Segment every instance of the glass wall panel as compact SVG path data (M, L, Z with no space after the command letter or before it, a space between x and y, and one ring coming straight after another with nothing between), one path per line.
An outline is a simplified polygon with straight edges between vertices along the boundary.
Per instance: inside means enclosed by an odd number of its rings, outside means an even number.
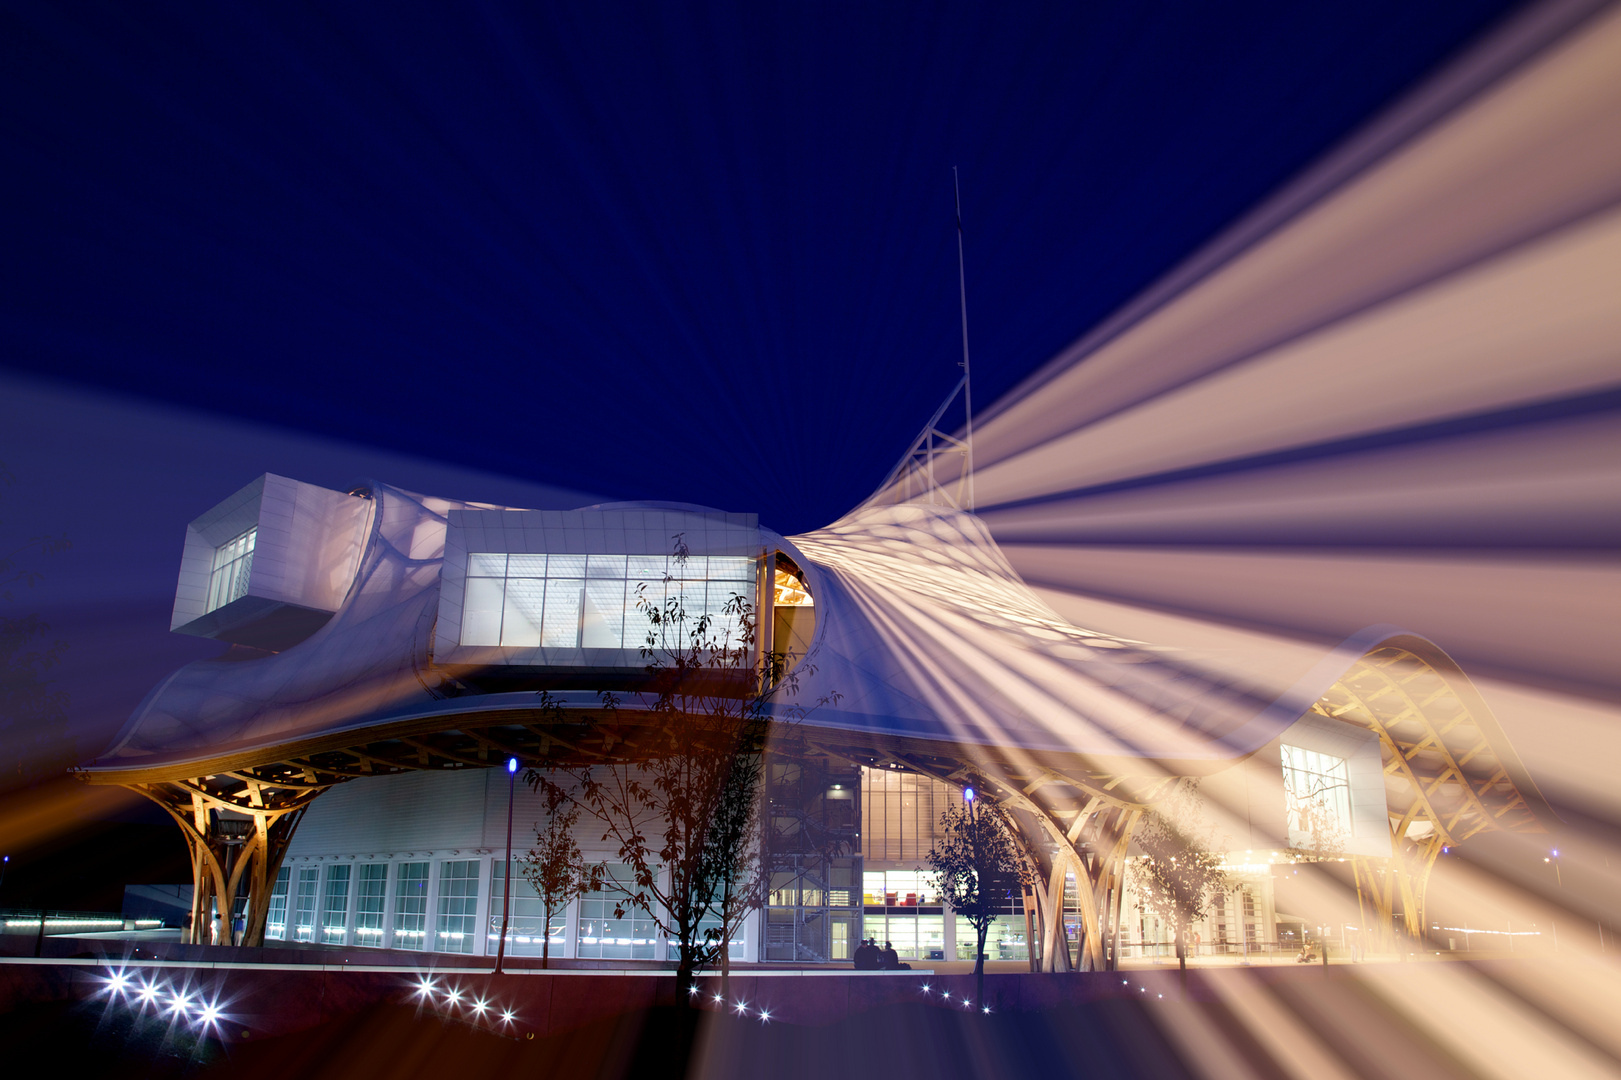
M603 891L586 893L578 903L577 955L582 958L629 959L655 959L656 926L638 910L627 908L622 918L614 915L615 903L624 904L626 891L634 888L634 872L626 865L610 864L606 867L609 881L623 883L623 888L609 887Z
M998 915L987 929L985 953L987 960L1028 960L1027 930L1024 915ZM976 941L976 932L969 921L959 916L955 927L957 960L973 960Z
M309 942L315 941L316 913L320 872L319 867L306 867L299 870L295 899L293 933L291 940Z
M540 645L542 636L543 604L547 581L542 578L509 577L507 581L500 637L500 645L532 648Z
M621 648L624 639L625 597L626 582L622 576L618 578L588 579L585 584L585 601L582 646L586 648ZM598 557L592 556L593 565Z
M944 918L938 915L895 915L883 916L870 914L865 917L865 935L876 939L881 948L887 940L893 945L899 959L909 961L944 959Z
M370 863L359 866L358 871L355 923L355 941L356 945L379 947L383 945L383 934L388 866L384 863Z
M477 909L480 864L477 859L440 862L437 915L435 929L435 951L471 954L477 941Z
M1319 847L1327 849L1341 847L1350 834L1352 825L1347 760L1285 744L1281 748L1282 772L1285 791L1288 834L1291 847Z
M507 575L508 555L497 553L473 553L469 555L467 577L490 577L503 578Z
M907 907L940 905L941 900L932 880L932 874L926 871L879 871L865 870L863 874L863 904L870 906Z
M535 888L515 865L514 884L506 950L509 955L528 956L541 956L547 927L543 904ZM493 861L491 901L489 911L486 954L494 953L498 946L503 914L505 871L505 859ZM562 956L566 944L566 910L553 913L550 928L550 956Z
M459 640L461 644L472 646L492 646L499 645L505 582L499 578L469 578L466 582L462 627Z
M218 547L214 554L205 611L212 611L246 595L256 542L257 526Z
M464 645L641 650L653 626L644 604L663 611L668 600L679 599L688 622L661 633L657 648L686 647L698 619L708 618L708 639L734 647L742 645L738 615L724 610L735 595L753 606L756 560L746 556L693 556L682 562L663 556L588 555L510 555L471 553L469 557L460 643Z
M542 646L550 648L578 648L584 579L549 577L546 596L544 627L541 640Z
M941 815L947 807L960 802L960 794L951 786L928 777L902 770L867 768L862 773L861 792L862 854L869 861L916 863L925 858L939 833Z
M544 578L547 573L547 562L548 556L544 554L513 554L508 557L508 576L515 577Z
M721 928L721 921L718 915L710 914L701 919L697 931L698 935L697 939L701 944L709 941L708 934L713 933L718 941ZM729 944L730 959L735 962L747 960L746 931L740 926ZM673 938L668 941L668 956L675 956L679 949L679 940Z
M430 867L428 861L400 863L396 869L396 890L394 924L392 945L398 949L421 950L426 947L427 893Z
M347 942L348 907L351 866L339 864L328 866L321 922L323 943L341 945Z
M286 930L290 868L283 866L278 871L269 904L266 928L266 938L281 940L286 938Z

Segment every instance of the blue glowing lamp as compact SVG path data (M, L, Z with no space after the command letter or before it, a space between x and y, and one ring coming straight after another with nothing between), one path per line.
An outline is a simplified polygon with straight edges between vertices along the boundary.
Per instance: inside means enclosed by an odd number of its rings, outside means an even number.
M975 792L973 788L969 787L964 790L964 800L970 803L975 799Z
M507 766L507 771L510 773L515 773L518 768L518 760L514 757L509 759Z

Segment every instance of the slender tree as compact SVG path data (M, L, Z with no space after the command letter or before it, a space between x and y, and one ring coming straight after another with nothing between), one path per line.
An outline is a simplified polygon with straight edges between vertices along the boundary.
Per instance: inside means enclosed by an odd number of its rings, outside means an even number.
M797 721L806 710L784 701L798 692L797 674L786 674L786 657L755 658L756 613L751 599L734 593L715 615L687 611L679 589L667 589L664 599L650 598L643 587L636 605L651 625L641 652L647 662L648 686L637 702L650 725L635 758L579 771L580 803L603 827L602 841L615 843L618 857L631 868L633 881L621 886L616 918L632 907L640 910L677 946L677 976L683 991L691 990L696 971L718 959L724 975L729 975L729 942L763 890L758 854L759 810L765 748L773 733ZM624 701L605 691L601 696L603 724L613 724ZM676 536L673 561L678 568L690 557L683 536Z
M970 786L964 790L964 804L946 809L941 818L941 834L926 858L935 888L957 916L965 918L976 931L975 970L978 1007L985 1008L983 988L985 944L990 925L1003 910L1014 887L1022 892L1035 881L1006 814Z
M1197 795L1197 781L1185 781L1181 787L1144 817L1135 839L1142 856L1130 866L1145 908L1173 925L1176 952L1181 972L1186 972L1188 935L1193 922L1205 918L1212 897L1227 884L1221 856L1215 852L1214 825L1205 821Z
M544 824L538 824L535 844L521 861L523 875L533 885L541 902L544 918L542 968L549 967L549 944L554 916L565 913L570 903L583 894L601 890L605 877L605 866L585 859L572 833L582 810L567 790L532 769L526 779L541 793L545 803L547 816Z

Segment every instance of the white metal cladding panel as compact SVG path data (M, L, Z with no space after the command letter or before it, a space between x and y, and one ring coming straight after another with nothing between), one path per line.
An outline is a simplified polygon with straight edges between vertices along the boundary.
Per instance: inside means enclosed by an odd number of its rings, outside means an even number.
M472 769L455 771L421 771L387 777L358 779L332 788L316 800L299 825L289 855L370 854L480 847L484 831L485 787L490 770Z
M411 772L389 777L361 779L334 787L317 799L300 824L289 852L291 856L340 855L402 855L406 852L487 849L494 854L505 850L509 781L504 768ZM525 784L521 772L513 785L513 851L516 856L528 851L545 816L544 800ZM603 827L587 814L582 814L573 836L590 858L612 854L615 843L602 844Z

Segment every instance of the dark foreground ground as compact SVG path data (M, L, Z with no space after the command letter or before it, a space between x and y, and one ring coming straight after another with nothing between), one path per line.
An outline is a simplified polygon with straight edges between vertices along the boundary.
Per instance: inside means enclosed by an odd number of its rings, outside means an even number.
M984 980L989 1013L977 1008L972 977L907 973L757 974L733 979L727 1000L716 1000L717 980L684 1005L671 975L647 972L491 972L470 967L425 969L350 963L249 964L233 949L212 959L0 958L0 1048L8 1061L33 1063L32 1075L198 1077L429 1077L440 1080L493 1076L592 1078L897 1078L1042 1077L1383 1080L1490 1077L1621 1077L1621 1027L1613 1020L1621 992L1621 968L1606 957L1221 969L1057 975L995 975Z
M821 1028L738 1019L730 1015L655 1007L546 1037L505 1036L397 1004L379 1004L297 1034L241 1042L218 1036L199 1038L156 1017L85 1002L27 1006L0 1018L0 1046L41 1051L69 1074L171 1077L412 1077L455 1078L503 1075L543 1078L740 1077L979 1077L1018 1075L1180 1078L1194 1075L1179 1061L1145 1007L1129 1001L1059 1009L1049 1014L966 1017L916 1004L879 1008ZM1255 1076L1282 1075L1261 1068Z

